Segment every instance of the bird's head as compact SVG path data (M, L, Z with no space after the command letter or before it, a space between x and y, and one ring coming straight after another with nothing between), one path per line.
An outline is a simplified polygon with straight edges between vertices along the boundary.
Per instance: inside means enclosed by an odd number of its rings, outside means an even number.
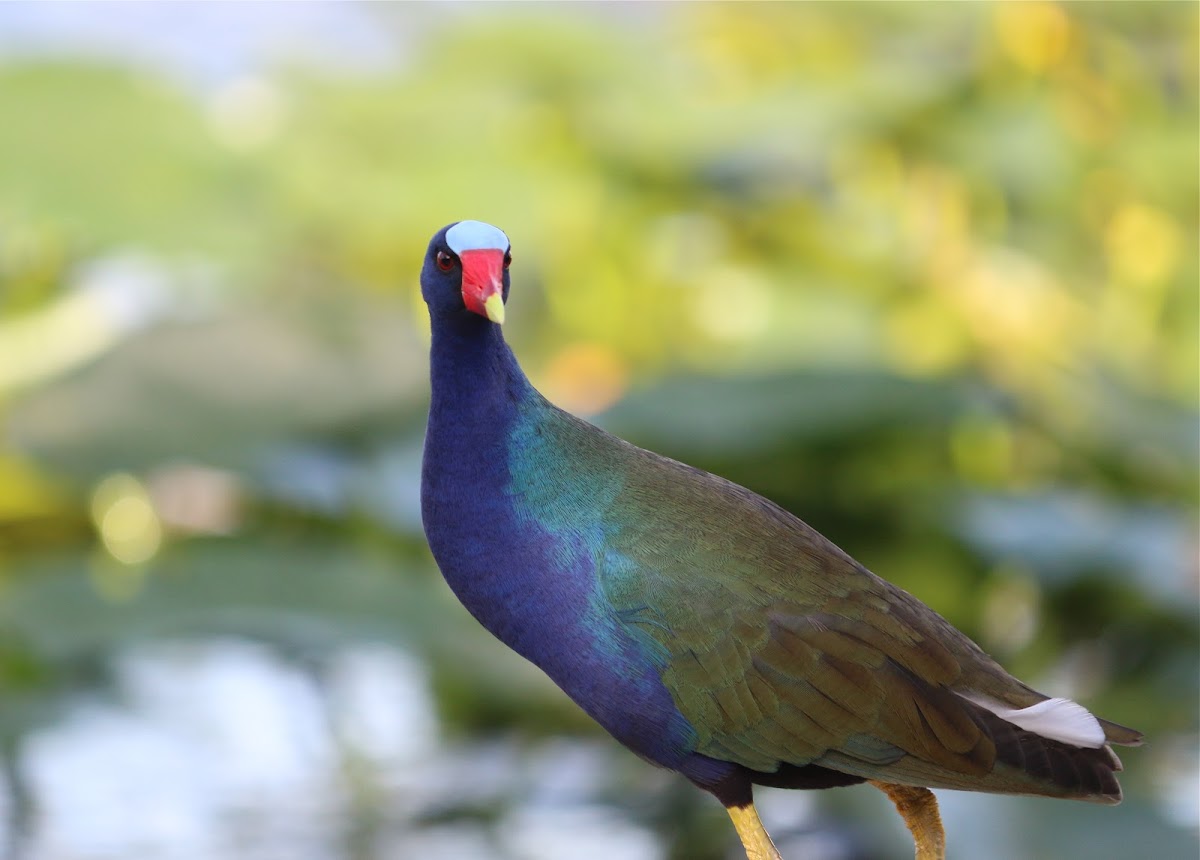
M453 223L439 231L430 242L424 262L421 277L422 294L433 315L470 311L498 324L504 322L504 306L509 290L508 268L511 261L510 244L504 232L490 224L470 220Z

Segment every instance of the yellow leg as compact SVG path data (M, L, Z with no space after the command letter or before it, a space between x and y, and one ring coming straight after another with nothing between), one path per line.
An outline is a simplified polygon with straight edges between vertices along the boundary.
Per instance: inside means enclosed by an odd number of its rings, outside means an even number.
M871 784L887 794L903 818L914 839L916 860L945 860L945 836L935 795L928 789L880 782L871 780Z
M727 807L727 811L730 816L747 855L747 860L783 860L764 827L753 804L749 802L746 806Z

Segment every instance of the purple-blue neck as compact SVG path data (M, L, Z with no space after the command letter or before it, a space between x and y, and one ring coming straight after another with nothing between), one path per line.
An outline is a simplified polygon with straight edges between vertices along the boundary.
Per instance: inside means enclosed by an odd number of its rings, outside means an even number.
M562 486L551 496L560 501L579 496L571 482L584 480L572 451L549 448L532 460L519 458L519 481L512 475L514 452L525 453L555 435L550 428L572 421L548 404L531 386L501 335L500 327L468 312L434 316L431 361L432 396L422 475L422 513L427 539L446 580L466 608L497 637L538 666L618 739L652 760L707 782L724 776L731 767L694 753L694 733L670 700L652 657L625 632L599 597L596 547L588 544L602 535L598 513L585 504L569 512L571 527L545 521L546 515L519 488L525 481L541 487Z
M530 550L521 536L507 488L510 482L510 450L514 428L522 419L522 413L540 401L503 339L500 327L472 313L434 315L431 355L432 396L425 445L422 481L422 516L429 545L449 585L472 614L498 636L513 645L504 629L520 595L523 577L509 571L521 570L525 576L536 576L541 570L524 557Z
M448 582L477 618L486 607L471 605L464 589L479 590L483 585L473 573L488 567L488 559L494 554L493 531L511 516L505 505L503 489L508 480L507 440L518 413L518 404L533 392L502 336L500 327L475 314L464 312L433 316L431 359L431 403L424 450L422 481L422 516L429 544Z
M530 396L533 390L503 337L501 327L473 313L463 311L434 317L432 328L431 369L431 435L434 430L432 421L450 418L453 426L436 428L439 432L496 437L493 429L463 419L468 415L496 418L511 410L515 401Z

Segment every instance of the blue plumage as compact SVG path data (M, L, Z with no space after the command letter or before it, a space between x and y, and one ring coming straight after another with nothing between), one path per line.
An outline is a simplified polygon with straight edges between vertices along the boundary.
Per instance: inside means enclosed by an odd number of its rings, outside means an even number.
M612 609L599 592L594 562L606 539L601 529L583 535L573 523L611 502L616 475L599 476L573 498L548 487L561 487L545 473L558 460L544 448L553 443L544 438L546 423L575 421L544 400L532 387L493 324L464 310L435 319L431 354L432 396L422 475L422 513L429 544L451 589L483 626L546 673L591 716L621 742L648 759L709 784L720 781L734 766L694 755L695 732L675 706L660 677L661 668L657 645L614 623Z
M431 404L422 475L422 515L431 550L450 587L483 626L542 670L620 742L652 762L680 772L725 803L751 858L778 858L752 809L752 784L818 789L870 780L895 799L917 839L920 857L939 858L940 828L928 786L1067 797L1112 804L1121 798L1110 743L1138 744L1140 733L1094 717L1078 704L1049 698L1022 684L921 601L872 574L798 518L740 486L628 444L552 406L532 387L500 334L509 286L507 237L491 225L463 221L434 235L420 280L432 320Z

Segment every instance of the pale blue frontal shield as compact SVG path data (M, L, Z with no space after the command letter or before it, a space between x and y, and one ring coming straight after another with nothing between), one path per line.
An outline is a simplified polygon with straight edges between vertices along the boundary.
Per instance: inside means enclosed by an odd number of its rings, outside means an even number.
M510 244L505 233L495 226L480 221L466 220L456 224L447 231L446 240L449 248L457 254L461 254L465 251L491 249L502 251L508 251Z

